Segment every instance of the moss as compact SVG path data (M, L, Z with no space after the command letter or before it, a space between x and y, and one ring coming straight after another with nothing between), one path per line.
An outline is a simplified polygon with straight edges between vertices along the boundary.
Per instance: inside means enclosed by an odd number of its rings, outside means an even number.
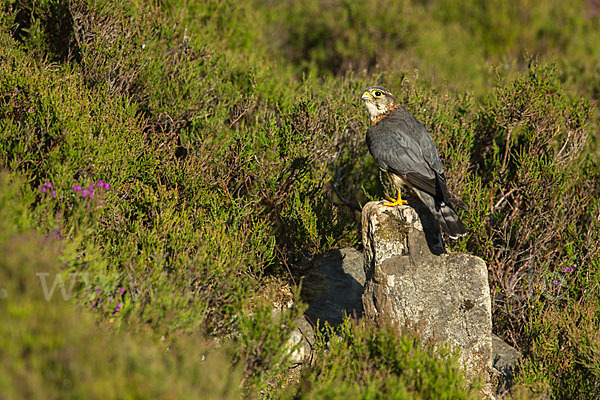
M475 305L473 302L473 301L466 299L463 303L462 307L461 307L464 312L471 310Z
M377 234L384 240L388 242L396 242L401 243L405 242L410 228L408 224L404 224L401 220L397 218L396 210L387 210L383 213L389 216L387 218L383 218L379 221L380 225Z

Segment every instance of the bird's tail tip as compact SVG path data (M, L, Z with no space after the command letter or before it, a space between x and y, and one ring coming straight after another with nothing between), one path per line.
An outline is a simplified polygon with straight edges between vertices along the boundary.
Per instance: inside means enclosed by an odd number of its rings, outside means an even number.
M467 230L464 224L456 213L451 207L447 205L442 203L440 208L440 212L438 220L440 224L442 231L446 233L449 237L453 239L457 239L467 234Z

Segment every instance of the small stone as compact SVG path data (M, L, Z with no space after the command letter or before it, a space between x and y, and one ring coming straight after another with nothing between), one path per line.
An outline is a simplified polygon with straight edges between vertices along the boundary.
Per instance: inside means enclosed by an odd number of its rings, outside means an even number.
M514 384L514 380L519 368L519 362L523 355L516 349L509 345L496 335L492 334L493 358L493 368L498 372L498 385L497 389L500 395L506 394Z
M293 363L300 364L311 361L312 355L312 350L314 342L314 333L313 329L304 316L300 316L296 321L297 327L291 334L288 340L288 348L292 350L289 355L290 359Z

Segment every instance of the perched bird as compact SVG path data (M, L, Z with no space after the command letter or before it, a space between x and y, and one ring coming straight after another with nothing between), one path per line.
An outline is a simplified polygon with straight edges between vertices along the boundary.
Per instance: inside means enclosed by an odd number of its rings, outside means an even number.
M366 136L367 145L371 154L378 163L381 169L389 173L390 179L397 192L397 199L389 199L392 203L382 203L387 206L403 205L407 202L401 198L401 187L405 185L420 198L439 222L441 229L451 237L456 238L466 233L466 228L453 208L452 201L457 205L464 204L449 192L446 183L443 167L436 148L430 134L418 120L399 104L389 90L378 86L366 88L361 97L369 112L371 124Z

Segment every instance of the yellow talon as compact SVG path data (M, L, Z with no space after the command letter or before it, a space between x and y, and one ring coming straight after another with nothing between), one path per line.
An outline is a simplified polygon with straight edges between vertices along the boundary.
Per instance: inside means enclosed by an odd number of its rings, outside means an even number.
M387 199L393 202L389 203L385 203L387 202L382 203L382 205L387 206L393 207L394 206L403 205L407 203L407 201L402 199L401 196L401 192L399 188L397 191L397 199L389 198Z

